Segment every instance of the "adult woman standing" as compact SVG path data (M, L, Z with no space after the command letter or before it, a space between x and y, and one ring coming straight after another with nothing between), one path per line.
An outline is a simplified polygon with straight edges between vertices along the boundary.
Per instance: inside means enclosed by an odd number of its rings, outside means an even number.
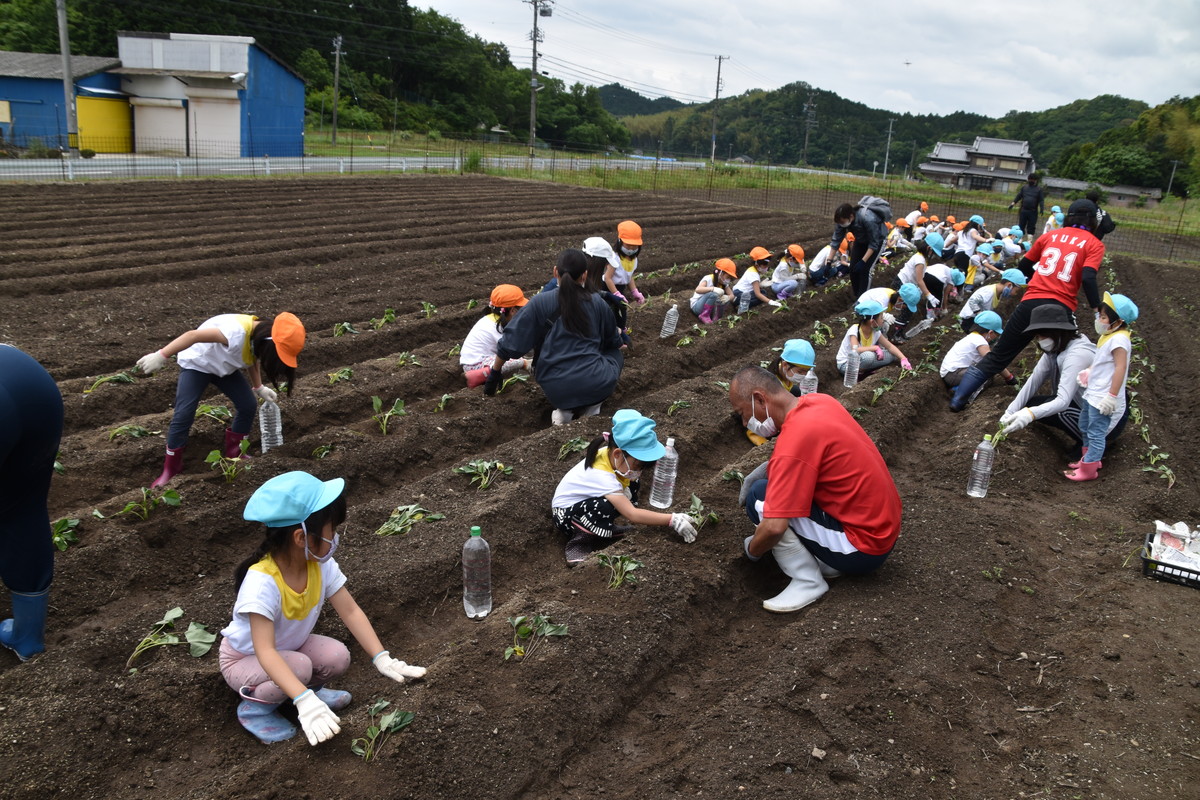
M504 360L521 357L533 349L535 378L554 409L551 421L558 426L578 417L598 414L602 402L612 394L623 365L622 339L609 308L601 298L587 289L589 259L581 250L568 249L559 254L557 265L559 288L535 296L504 330L497 347L497 354L484 389L486 396L494 395L500 383Z

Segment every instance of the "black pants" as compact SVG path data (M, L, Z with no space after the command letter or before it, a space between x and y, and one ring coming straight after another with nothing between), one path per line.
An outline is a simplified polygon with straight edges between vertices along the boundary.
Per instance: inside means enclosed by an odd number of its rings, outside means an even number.
M1036 209L1028 210L1022 209L1019 213L1019 219L1018 224L1023 233L1027 235L1033 233L1036 237L1035 228L1037 224L1038 215Z
M975 367L989 378L1003 371L1035 337L1032 332L1026 332L1033 309L1041 305L1052 304L1064 305L1059 301L1047 298L1039 298L1020 302L1004 325L1004 331L992 346L989 352Z
M851 266L850 273L850 278L853 296L857 298L871 288L871 275L879 254L875 253L870 260L864 260L863 256L869 248L866 243L855 241L848 252Z

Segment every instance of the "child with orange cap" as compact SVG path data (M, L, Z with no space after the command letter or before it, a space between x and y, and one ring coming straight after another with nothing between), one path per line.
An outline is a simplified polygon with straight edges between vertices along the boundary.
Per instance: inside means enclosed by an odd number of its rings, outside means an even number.
M722 258L715 261L713 273L704 275L695 289L689 303L691 309L699 318L702 323L709 324L719 319L733 298L732 286L736 276L736 264L730 258Z
M285 392L290 393L295 381L298 354L304 346L306 333L301 321L291 312L283 312L269 322L248 314L223 314L208 319L195 330L184 333L159 350L146 355L137 361L137 368L148 375L164 367L171 356L176 355L180 373L177 384L174 413L168 432L163 471L150 488L160 488L182 470L182 458L199 401L209 384L216 385L235 405L235 417L225 432L223 454L227 459L241 456L240 443L248 436L257 411L257 397L270 402L279 400L276 391L263 385L263 374L278 390L280 378L286 385Z
M610 292L626 302L631 301L638 304L645 303L645 296L638 290L634 274L638 266L638 259L643 243L642 229L637 223L631 220L620 222L617 228L617 241L612 244L620 264L615 267L610 264L605 271L604 282Z
M797 244L791 244L779 254L777 263L771 277L771 288L778 300L783 301L796 292L800 287L800 276L807 278L804 260L805 256L803 248Z
M753 247L749 253L752 262L746 269L733 288L733 295L739 311L744 311L756 305L764 303L778 307L780 302L772 299L763 293L761 271L767 271L771 255L767 249L760 246ZM746 299L743 303L743 295Z
M505 327L522 307L528 302L519 286L508 284L502 284L495 287L490 295L488 312L475 323L462 345L460 351L460 363L469 387L481 386L486 380L496 355L497 345ZM506 360L501 373L507 375L522 369L529 370L530 361L526 357Z

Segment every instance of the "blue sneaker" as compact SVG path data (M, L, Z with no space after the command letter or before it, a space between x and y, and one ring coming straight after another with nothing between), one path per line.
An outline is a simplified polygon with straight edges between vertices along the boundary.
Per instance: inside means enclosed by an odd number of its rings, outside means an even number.
M324 688L314 689L314 694L335 712L341 711L350 704L352 697L350 693L342 690L333 690Z

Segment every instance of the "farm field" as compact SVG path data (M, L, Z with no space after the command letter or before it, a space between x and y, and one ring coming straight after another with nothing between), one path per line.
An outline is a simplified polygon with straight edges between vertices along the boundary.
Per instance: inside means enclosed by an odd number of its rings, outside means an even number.
M0 339L25 349L51 372L65 396L66 427L50 499L51 518L79 518L79 541L57 556L45 653L26 664L0 651L0 796L15 798L570 798L1155 798L1192 796L1200 779L1200 594L1143 577L1136 550L1155 519L1200 525L1196 269L1117 255L1111 269L1141 308L1137 398L1143 417L1105 457L1101 481L1077 485L1062 479L1066 440L1036 425L1003 442L987 499L964 495L973 446L990 431L1016 390L993 387L963 414L950 415L936 371L886 384L894 369L844 390L832 362L853 300L847 286L789 302L790 309L691 332L687 298L714 258L799 241L812 256L829 238L829 215L797 215L684 199L484 177L410 177L7 186L0 202ZM360 650L338 687L354 693L337 738L312 749L302 737L266 748L240 727L214 651L196 660L182 647L155 648L126 670L133 648L170 607L218 632L232 612L232 569L260 543L260 528L241 519L245 499L266 479L294 468L348 480L350 519L336 559L392 656L429 668L427 678L400 686L378 675ZM769 451L751 447L718 384L795 336L809 337L818 321L833 329L831 342L817 347L820 387L854 411L889 463L905 507L898 548L874 576L836 580L823 600L796 615L769 615L759 605L787 582L771 559L752 565L740 553L750 529L727 471L749 472ZM557 253L630 217L645 228L642 288L651 301L629 312L635 340L615 395L599 416L552 428L549 405L532 381L489 398L465 386L452 347L462 341L496 283L514 282L530 293L547 280ZM178 479L179 507L158 507L144 520L115 515L159 474L164 438L111 436L123 424L166 432L178 370L90 388L214 313L298 314L309 330L294 395L282 401L286 445L259 458L230 485L203 460L221 441L222 422L198 419ZM555 484L579 455L557 460L569 438L593 438L624 405L654 417L682 454L675 511L694 493L721 518L687 546L664 528L642 528L607 551L643 561L637 585L607 589L608 571L595 562L568 571L548 510ZM462 614L460 546L474 524L493 545L494 611L480 623ZM376 697L417 716L370 764L350 752ZM513 637L507 617L543 613L570 629L522 663L503 659ZM912 360L936 364L960 333L947 321L902 347ZM374 536L394 507L416 503L445 519L419 522L405 536ZM480 457L513 467L486 492L452 470ZM371 396L406 402L384 437L372 416ZM676 337L656 338L669 297L683 312ZM1146 468L1148 453L1169 453L1174 485ZM328 607L317 632L351 640ZM1033 349L1013 364L1019 375L1033 366ZM397 318L374 329L388 307ZM334 336L343 321L359 332Z

